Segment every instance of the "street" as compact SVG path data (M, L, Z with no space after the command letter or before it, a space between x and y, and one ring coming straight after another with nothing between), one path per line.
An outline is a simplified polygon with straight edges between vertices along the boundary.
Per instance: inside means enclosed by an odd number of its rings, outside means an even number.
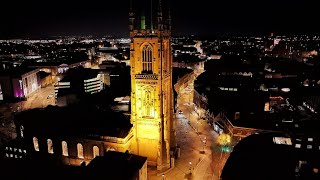
M175 160L175 168L164 173L160 173L150 167L148 170L148 178L152 180L160 179L173 180L187 179L204 180L219 180L218 175L214 174L214 167L212 153L211 146L218 136L218 134L209 126L205 120L200 120L198 114L194 111L193 96L193 83L188 85L185 89L178 93L177 108L177 125L176 129L177 133L177 143L180 148L181 156ZM183 113L178 113L180 109Z
M3 116L0 120L0 146L4 143L16 137L16 132L12 114L13 112L22 111L35 108L43 108L49 105L55 105L54 89L53 85L51 85L44 88L40 88L38 91L33 94L25 101L18 102L14 103L7 103L0 105L0 111L3 115Z
M215 143L218 135L208 123L200 118L195 109L193 102L193 95L194 89L193 82L190 82L187 86L178 93L176 120L177 144L180 149L180 157L175 160L175 167L165 172L161 173L152 167L148 167L148 179L153 180L159 179L174 180L186 179L207 180L218 180L226 158L225 154L217 153L212 150L213 143ZM21 102L4 104L0 106L0 112L4 114L4 116L1 120L0 135L0 145L16 137L15 129L12 117L12 112L37 108L43 108L49 105L55 105L54 89L53 85L44 88L40 89L26 100Z

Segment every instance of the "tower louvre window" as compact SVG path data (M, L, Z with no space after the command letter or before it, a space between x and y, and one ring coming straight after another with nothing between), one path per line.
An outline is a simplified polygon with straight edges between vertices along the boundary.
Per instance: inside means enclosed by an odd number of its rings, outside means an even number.
M152 49L151 45L148 44L144 45L144 46L142 50L142 63L143 69L142 69L144 73L152 73Z

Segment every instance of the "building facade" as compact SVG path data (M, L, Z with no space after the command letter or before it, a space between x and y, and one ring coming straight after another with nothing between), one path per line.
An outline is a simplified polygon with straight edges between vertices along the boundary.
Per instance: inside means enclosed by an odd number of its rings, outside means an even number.
M4 73L0 75L0 83L2 91L3 96L2 98L3 100L15 98L27 98L36 91L41 88L41 85L39 73L39 69L26 69L28 68L22 69L23 68L12 71L8 71L2 72Z
M175 145L174 140L175 132L173 116L173 100L172 77L171 33L170 21L170 17L169 13L163 13L160 2L151 4L151 6L147 5L149 1L141 1L142 5L138 5L135 7L151 7L151 9L147 9L135 11L132 7L129 20L130 36L131 40L130 47L131 81L131 122L133 125L134 137L131 146L131 151L135 154L147 157L149 165L156 166L158 170L165 169L170 167L170 148Z
M50 156L66 165L78 166L82 165L86 165L97 156L102 156L109 151L125 152L129 151L131 142L133 138L133 130L128 117L122 114L109 109L98 110L88 106L59 107L57 106L48 106L47 108L41 109L35 109L19 112L14 115L14 122L16 127L17 137L16 141L22 141L18 143L6 145L5 153L7 158L17 158L28 156L32 158L40 154Z

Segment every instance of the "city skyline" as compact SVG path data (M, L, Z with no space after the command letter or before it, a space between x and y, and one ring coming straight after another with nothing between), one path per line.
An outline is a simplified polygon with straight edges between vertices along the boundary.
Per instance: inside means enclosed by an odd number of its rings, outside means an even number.
M247 0L241 1L230 0L224 1L214 1L209 4L204 0L199 0L191 4L182 0L177 0L170 2L172 17L173 35L178 35L193 34L207 36L213 35L217 33L265 33L269 32L282 33L316 33L319 29L316 25L315 7L307 1L295 0L286 0L279 2L275 0L252 2ZM129 0L108 1L87 3L82 3L74 1L65 2L60 0L52 2L42 2L38 0L33 0L26 2L19 2L14 0L7 3L7 8L1 12L0 17L3 26L0 30L0 38L40 37L66 35L110 35L128 37L128 20Z

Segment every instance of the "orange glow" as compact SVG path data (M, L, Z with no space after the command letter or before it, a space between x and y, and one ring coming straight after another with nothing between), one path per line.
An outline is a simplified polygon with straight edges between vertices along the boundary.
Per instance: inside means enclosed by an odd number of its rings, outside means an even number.
M230 144L231 140L231 139L230 135L226 134L223 134L219 135L219 136L216 141L218 145L223 145L224 146Z

